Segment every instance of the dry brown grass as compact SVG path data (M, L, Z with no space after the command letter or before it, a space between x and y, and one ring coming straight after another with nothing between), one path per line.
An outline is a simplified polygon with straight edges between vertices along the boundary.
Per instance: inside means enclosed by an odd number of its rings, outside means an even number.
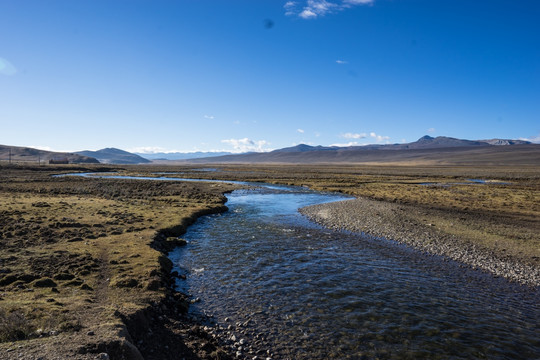
M221 194L231 186L202 183L155 182L151 181L68 178L50 178L58 169L5 167L0 169L0 301L1 316L0 335L2 341L33 337L52 332L63 332L119 324L121 314L130 314L164 297L161 260L164 255L150 246L157 232L175 227L189 220L198 212L220 207L225 199Z

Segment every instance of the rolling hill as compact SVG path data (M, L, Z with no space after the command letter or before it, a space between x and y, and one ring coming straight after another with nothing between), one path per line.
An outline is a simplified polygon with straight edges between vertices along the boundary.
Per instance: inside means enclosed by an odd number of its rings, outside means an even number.
M107 148L96 151L88 151L88 150L76 152L77 154L96 158L100 163L113 164L142 164L151 163L151 161L140 156L126 151L115 148Z
M402 144L373 145L344 147L333 147L311 146L303 144L266 153L258 153L242 154L189 160L190 163L291 163L306 164L329 163L401 163L475 165L540 165L540 145L518 140L493 139L489 140L465 140L447 137L435 137L425 136L414 142Z
M99 161L92 157L74 153L54 152L36 149L34 148L2 145L1 145L0 146L0 160L4 161L36 163L46 163L52 160L61 162L66 161L69 163L99 163Z

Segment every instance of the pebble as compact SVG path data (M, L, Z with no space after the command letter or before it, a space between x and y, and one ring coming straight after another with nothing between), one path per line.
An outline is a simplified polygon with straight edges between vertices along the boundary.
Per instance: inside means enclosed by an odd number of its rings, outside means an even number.
M327 228L338 231L344 230L356 233L363 233L373 237L390 239L413 247L429 254L443 256L458 261L471 267L488 271L494 275L503 277L527 285L540 286L540 268L529 265L507 258L503 258L492 252L480 249L473 244L468 246L465 242L456 241L456 237L439 232L433 223L423 225L413 217L420 211L414 207L362 198L352 200L314 205L302 208L298 211L311 220ZM408 214L413 214L412 221Z

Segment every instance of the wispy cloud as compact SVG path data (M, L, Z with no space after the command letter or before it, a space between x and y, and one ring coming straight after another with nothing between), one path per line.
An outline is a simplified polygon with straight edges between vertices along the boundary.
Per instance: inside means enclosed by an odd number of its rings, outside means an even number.
M313 19L331 13L340 11L359 5L369 5L373 4L375 0L344 0L332 2L325 0L307 0L301 4L297 1L287 1L284 6L286 16L298 16L304 19Z
M149 154L160 153L177 152L175 151L168 150L162 147L152 146L140 146L142 147L137 147L131 148L127 150L128 152L137 153Z
M0 74L11 76L16 74L17 73L17 69L7 60L0 57Z
M374 3L374 0L344 0L343 2L346 6L346 4L353 5L366 5Z
M366 144L361 144L357 142L350 142L346 143L338 143L330 144L330 146L345 147L355 146L368 145Z
M304 130L299 128L298 130L297 128L297 132L303 134L305 131Z
M348 64L348 61L342 60L336 60L336 63L341 65L346 64Z
M77 151L81 151L81 149L67 149L55 148L45 145L23 145L26 147L40 150L47 151L56 152L69 153ZM85 149L88 150L98 150L96 149Z
M536 143L540 144L540 134L536 135L538 136L532 136L528 138L519 138L519 140L528 141L533 142L531 143Z
M213 119L216 118L212 115L204 115L204 118L209 119Z
M388 142L389 139L390 141L390 136L385 136L379 135L374 132L366 133L354 133L348 132L350 133L345 133L340 135L340 137L347 139L355 140L366 139L372 139L379 143L380 142ZM343 144L333 144L336 146L356 146L365 145L369 143L367 142L359 143L357 142L349 142L351 143Z
M436 131L436 129L434 128L430 128L426 131L429 133L435 133Z
M50 147L51 146L35 145L30 145L27 147L40 150L49 151L54 151L56 150Z
M284 6L285 11L285 15L290 16L292 16L296 14L297 4L297 2L293 1L287 1Z
M347 139L362 139L367 137L367 134L365 133L345 133L340 136Z
M388 136L384 136L378 135L374 132L371 132L370 135L370 137L375 139L378 142L388 141L391 138Z
M262 152L271 151L265 147L270 144L270 143L265 140L261 140L255 141L248 138L243 138L241 139L225 139L220 141L223 143L232 146L235 152L241 153L242 152L252 152L250 151Z

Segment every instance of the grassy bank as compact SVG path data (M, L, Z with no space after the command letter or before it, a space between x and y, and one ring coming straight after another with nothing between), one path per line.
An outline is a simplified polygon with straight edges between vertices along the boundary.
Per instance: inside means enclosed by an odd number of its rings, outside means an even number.
M90 179L75 177L52 178L51 174L84 169L39 167L1 167L0 172L0 318L0 352L16 349L21 345L28 356L34 351L49 351L71 357L102 352L116 353L121 356L135 351L127 341L125 322L157 304L163 304L169 294L170 264L163 251L169 250L168 237L177 236L200 214L223 210L224 192L232 190L228 184L161 182L132 180ZM181 313L183 305L179 303L180 308L172 309L174 313Z

